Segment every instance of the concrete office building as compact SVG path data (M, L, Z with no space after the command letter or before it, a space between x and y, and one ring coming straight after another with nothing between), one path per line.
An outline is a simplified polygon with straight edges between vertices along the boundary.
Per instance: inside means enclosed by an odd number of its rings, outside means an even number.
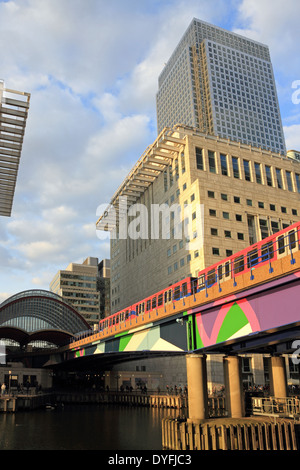
M21 92L5 88L3 80L0 80L0 216L11 216L11 214L17 179L25 131L29 108L30 97L30 93Z
M105 259L98 263L98 281L97 279L99 294L100 292L100 319L104 318L110 315L110 310L111 312L110 305L110 259Z
M177 125L173 130L164 130L152 145L147 149L113 197L110 205L97 223L97 229L113 229L111 241L111 305L113 313L190 275L196 276L200 270L262 239L299 220L300 208L300 162L269 151L202 133L197 130ZM156 236L151 215L152 207L166 207L161 219L160 234ZM179 210L181 219L176 218ZM125 199L127 207L123 207ZM146 231L141 230L143 224ZM145 213L141 215L142 208Z
M286 154L285 144L275 83L268 47L262 44L194 18L160 75L158 81L159 87L157 95L157 125L159 134L166 127L172 127L177 124L183 124L197 128L202 132L270 150L277 153Z
M78 263L70 263L65 270L60 270L54 277L50 285L50 290L55 293L61 296L63 300L71 304L93 329L98 324L100 317L100 295L97 284L98 276L98 258L88 257L82 264Z

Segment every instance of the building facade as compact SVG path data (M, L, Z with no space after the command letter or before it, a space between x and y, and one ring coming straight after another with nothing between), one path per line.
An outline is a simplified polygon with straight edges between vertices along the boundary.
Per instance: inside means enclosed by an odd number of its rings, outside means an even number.
M98 324L100 317L100 295L97 284L98 280L98 258L88 257L82 264L76 263L70 263L65 270L60 270L54 277L50 285L50 290L59 295L66 301L71 304L93 329Z
M284 137L273 71L268 47L262 44L194 18L160 75L158 82L159 86L156 99L157 107L157 127L159 133L166 127L182 124L197 128L202 132L270 150L277 153L286 154Z
M0 79L0 216L11 216L13 202L20 161L25 131L29 109L30 99L30 94L9 89L4 87L4 82Z
M110 306L110 259L105 259L98 263L98 289L100 293L100 317L101 319L109 316L111 311Z
M111 305L113 313L166 287L190 275L195 276L203 269L299 220L300 208L300 162L269 151L202 133L180 125L172 130L165 130L141 157L112 199L111 205L97 224L98 229L112 229L111 246ZM153 208L160 208L159 229L157 233L157 221L153 216Z

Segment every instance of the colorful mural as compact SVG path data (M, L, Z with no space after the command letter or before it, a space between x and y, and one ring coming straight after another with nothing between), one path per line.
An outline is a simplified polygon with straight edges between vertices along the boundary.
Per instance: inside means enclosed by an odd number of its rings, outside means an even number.
M205 306L201 309L193 309L188 312L189 315L195 315L196 342L195 349L201 348L253 333L279 327L288 324L295 322L300 321L300 313L299 306L300 294L299 275L294 275L289 278L292 282L280 284L276 281L268 284L268 289L255 288L248 292L247 298L241 296L246 293L222 299L222 305L220 301Z
M134 328L128 331L71 352L69 357L79 357L85 355L115 352L152 351L185 351L199 349L256 332L267 330L300 321L299 303L300 299L300 277L298 273L286 277L284 280L275 280L265 285L261 285L248 290L247 295L243 292L194 308L182 313L184 321L178 323L174 317L166 322L160 322L148 324L142 327Z

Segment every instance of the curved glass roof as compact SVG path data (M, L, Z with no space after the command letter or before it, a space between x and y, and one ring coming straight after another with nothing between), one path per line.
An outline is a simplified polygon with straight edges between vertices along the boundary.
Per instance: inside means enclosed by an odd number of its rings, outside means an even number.
M91 329L83 317L75 310L73 306L64 301L59 295L49 291L36 289L38 290L29 290L18 293L7 299L0 305L0 327L10 327L22 329L28 333L36 332L40 330L59 330L74 334Z

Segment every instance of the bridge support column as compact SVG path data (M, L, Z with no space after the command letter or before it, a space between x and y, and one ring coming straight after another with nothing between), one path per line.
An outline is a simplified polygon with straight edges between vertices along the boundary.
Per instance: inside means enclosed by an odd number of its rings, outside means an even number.
M189 421L194 422L199 422L208 418L208 403L207 380L206 359L206 355L194 354L186 355L187 374L188 396Z
M285 365L285 361L284 357L280 356L271 356L270 359L270 368L269 366L270 374L270 394L277 398L283 398L288 396L287 381L286 369Z
M225 391L227 409L230 417L235 418L240 418L245 416L245 411L244 396L242 388L241 371L241 358L238 356L225 356L224 359Z

